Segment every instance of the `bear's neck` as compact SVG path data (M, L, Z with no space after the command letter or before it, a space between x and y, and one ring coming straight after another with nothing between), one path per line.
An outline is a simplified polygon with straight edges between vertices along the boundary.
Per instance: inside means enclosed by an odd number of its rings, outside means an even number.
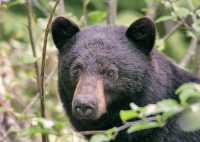
M155 50L152 52L151 59L150 68L148 72L148 80L146 84L146 90L144 93L145 96L148 96L146 102L151 103L155 103L160 100L169 98L178 99L178 95L175 94L176 89L185 83L194 82L200 83L200 79L199 79L193 75L188 72L187 72L179 67L164 55L161 53L157 53L159 52Z

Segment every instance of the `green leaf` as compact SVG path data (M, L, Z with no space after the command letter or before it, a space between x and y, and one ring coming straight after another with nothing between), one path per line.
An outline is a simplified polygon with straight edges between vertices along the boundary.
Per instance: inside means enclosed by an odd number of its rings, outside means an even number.
M124 122L134 118L136 118L140 115L138 113L132 110L121 110L120 113L120 117L123 122L124 120Z
M177 113L181 111L182 110L181 106L177 103L178 102L172 99L166 99L164 100L163 100L157 103L158 108L163 112L170 112Z
M188 89L189 90L185 90L180 96L180 98L179 96L182 105L188 105L190 102L190 100L194 100L191 102L194 103L193 101L200 101L200 92L194 92L194 90Z
M50 132L50 130L48 129L43 128L39 127L29 127L31 128L26 128L22 130L22 135L25 136L32 136L38 134L42 134L40 133L45 134L51 133Z
M113 136L117 131L117 127L113 127L113 128L106 130L105 134L110 138L114 137Z
M186 90L189 89L195 89L200 92L200 85L195 83L188 83L184 84L181 86L176 90L176 94L180 94Z
M163 51L165 48L165 41L162 39L160 39L156 41L156 46L159 51Z
M183 18L187 17L190 13L190 12L187 8L179 7L175 7L176 15L177 15L181 18Z
M106 12L104 11L92 11L94 12L90 12L88 15L88 19L91 24L95 24L96 23L101 22L105 19L106 15Z
M179 97L182 105L188 105L189 103L193 103L199 101L200 101L200 85L193 83L188 83L183 85L177 89L176 94L179 94Z
M130 133L143 130L148 129L160 127L162 126L157 122L149 122L143 121L145 122L138 123L131 126L127 131L129 133Z
M93 135L90 140L90 142L109 142L110 140L110 138L103 134L96 134L98 135Z
M146 116L145 117L150 115L154 115L155 114L160 113L160 109L158 108L156 104L150 104L146 106L145 105L144 109L141 109L140 112L140 116L142 117Z
M141 108L139 106L134 103L130 103L130 106L133 111L137 111Z
M178 120L178 123L181 129L188 132L193 131L199 130L200 128L200 104L198 103L196 104L194 104L190 106L190 109L188 109L182 113Z
M60 130L64 129L65 127L65 125L63 123L59 122L55 122L54 127L53 125L53 129Z
M158 23L170 20L173 20L177 17L173 15L165 15L167 16L162 16L158 18L155 22Z
M146 117L152 115L156 115L162 113L163 113L163 119L167 120L168 118L177 113L182 111L183 108L174 100L170 99L166 99L161 101L156 104L150 104L144 107L143 111L140 113L140 117Z

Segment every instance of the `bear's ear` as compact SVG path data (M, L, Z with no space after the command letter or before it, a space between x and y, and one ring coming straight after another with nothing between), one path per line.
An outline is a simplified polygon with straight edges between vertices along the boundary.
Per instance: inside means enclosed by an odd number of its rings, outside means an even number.
M134 22L129 26L127 31L126 32L126 36L136 44L136 46L146 54L148 55L151 51L154 45L155 39L156 30L155 27L154 22L150 19L146 17L144 17Z
M72 38L72 36L76 34L76 33L80 31L79 27L75 24L69 20L63 17L59 17L55 18L55 19L52 24L52 34L53 40L55 44L58 49L61 49L68 40Z

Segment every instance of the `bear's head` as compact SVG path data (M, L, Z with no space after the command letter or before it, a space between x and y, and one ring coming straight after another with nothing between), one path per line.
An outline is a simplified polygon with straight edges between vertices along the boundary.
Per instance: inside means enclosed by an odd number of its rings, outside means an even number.
M100 119L102 124L104 121L111 121L109 125L113 125L112 122L119 122L119 111L122 109L126 109L129 107L129 103L133 101L139 102L139 100L142 96L145 85L146 78L148 75L147 71L149 68L151 51L154 45L155 37L155 27L153 22L147 18L142 18L132 23L128 28L120 26L93 26L81 29L75 24L69 20L63 17L57 17L52 24L52 34L54 42L59 52L58 58L59 58L58 72L59 76L59 90L62 101L67 112L71 119L71 121L77 124L77 121L80 125L84 125L92 124L90 128L95 128L98 121Z

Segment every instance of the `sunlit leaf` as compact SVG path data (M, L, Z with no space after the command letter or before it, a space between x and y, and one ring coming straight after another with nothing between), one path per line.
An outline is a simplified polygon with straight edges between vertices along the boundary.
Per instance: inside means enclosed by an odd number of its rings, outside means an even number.
M148 129L160 127L160 124L157 122L149 122L143 121L145 122L135 124L130 127L127 132L129 133L133 133L134 132L143 130Z
M165 15L167 16L162 16L155 20L157 21L154 22L158 23L163 22L170 20L174 20L176 17L172 15Z
M191 105L190 109L188 109L185 111L179 116L178 123L181 129L185 131L190 131L188 132L198 130L200 129L200 104L198 103L199 104L195 104Z
M100 134L99 134L92 136L92 138L90 140L90 142L109 142L110 141L110 137L109 139L106 135Z
M104 11L92 11L94 12L90 12L88 15L88 19L91 24L95 24L96 23L101 22L105 19L106 15L106 12Z
M182 105L186 105L190 102L188 101L192 101L194 104L194 100L196 103L196 101L200 101L200 85L198 85L194 83L187 83L189 84L185 84L180 87L178 88L180 89L177 89L176 93L179 94L179 97Z
M176 9L176 13L179 17L183 18L187 17L190 13L189 9L181 7L176 7L175 11Z
M161 51L165 49L165 41L162 39L160 39L156 41L156 46L159 51Z
M123 122L124 120L124 122L134 118L136 118L140 115L138 113L132 110L121 110L120 113L120 117Z

